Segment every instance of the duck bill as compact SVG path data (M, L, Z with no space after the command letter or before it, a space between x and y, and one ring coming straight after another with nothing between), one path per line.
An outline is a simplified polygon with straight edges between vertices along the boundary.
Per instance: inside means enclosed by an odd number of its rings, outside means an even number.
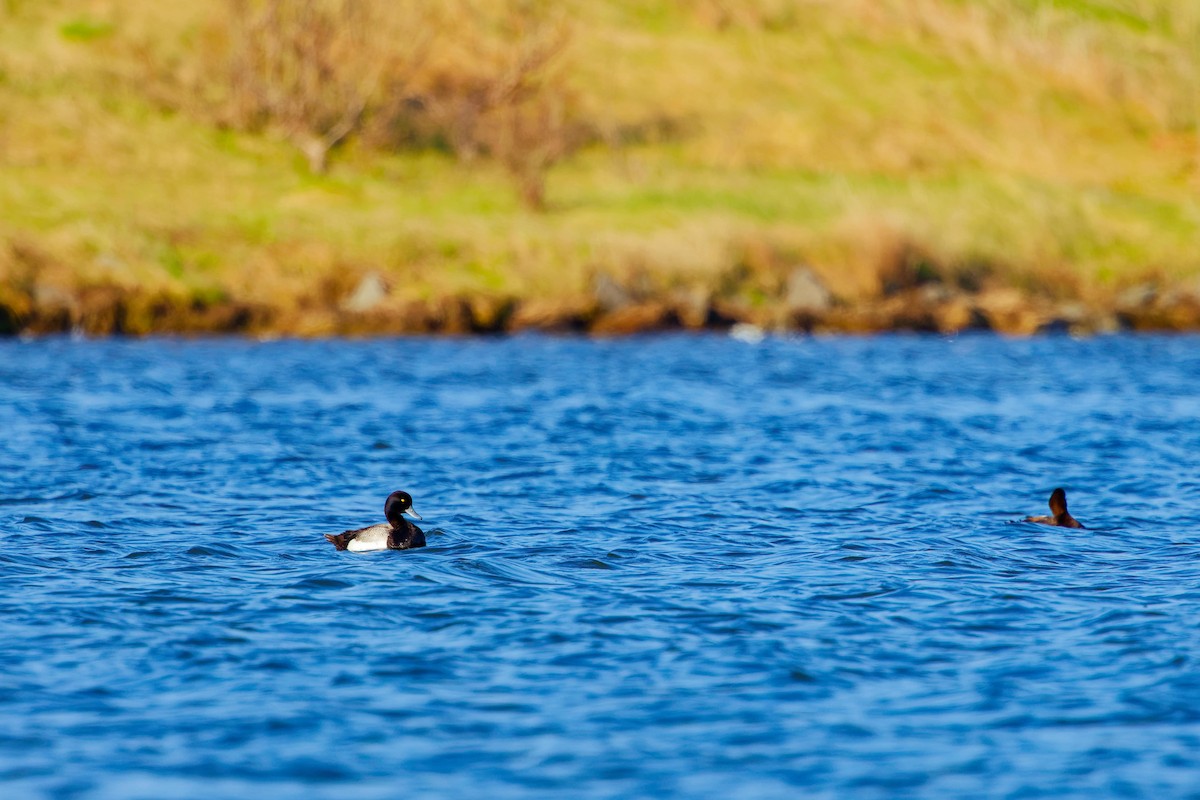
M423 520L420 514L419 514L411 507L404 512L414 517L419 520Z

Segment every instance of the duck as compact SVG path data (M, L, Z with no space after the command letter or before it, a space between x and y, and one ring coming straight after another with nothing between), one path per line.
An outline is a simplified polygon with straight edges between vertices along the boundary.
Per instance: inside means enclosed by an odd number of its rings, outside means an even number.
M337 551L363 552L387 550L403 550L427 546L422 530L404 517L406 513L418 519L423 519L412 507L412 496L403 491L391 492L385 502L384 513L387 522L337 534L325 534L325 538L334 545Z
M1054 526L1081 529L1086 528L1068 512L1065 492L1064 488L1055 488L1048 501L1052 516L1042 516L1026 517L1024 521Z

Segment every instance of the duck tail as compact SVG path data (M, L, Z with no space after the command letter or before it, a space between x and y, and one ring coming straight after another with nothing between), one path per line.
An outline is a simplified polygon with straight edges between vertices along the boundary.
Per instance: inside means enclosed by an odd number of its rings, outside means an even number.
M347 541L344 534L324 534L325 538L334 545L337 550L341 551L347 549Z

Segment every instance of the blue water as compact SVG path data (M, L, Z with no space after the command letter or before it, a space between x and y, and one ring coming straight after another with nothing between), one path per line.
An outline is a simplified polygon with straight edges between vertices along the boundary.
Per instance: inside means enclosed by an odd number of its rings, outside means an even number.
M5 797L407 797L1033 798L1200 797L1200 339L1183 337L768 339L757 346L713 335L605 341L547 338L308 342L0 341L0 782ZM335 552L321 534L382 521L382 500L395 488L412 492L431 546L423 550L359 555ZM1061 484L1086 532L1013 521L1045 512L1049 490Z

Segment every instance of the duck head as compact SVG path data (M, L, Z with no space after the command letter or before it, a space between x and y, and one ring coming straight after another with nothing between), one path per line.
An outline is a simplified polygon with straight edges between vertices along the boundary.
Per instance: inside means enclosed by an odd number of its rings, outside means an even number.
M1054 525L1062 527L1077 528L1083 528L1084 526L1068 513L1065 490L1061 488L1056 488L1052 493L1049 499L1049 506L1053 515Z
M418 519L423 519L416 511L412 509L412 498L407 492L397 491L389 495L385 503L384 511L386 519L396 528L403 523L403 515L406 513Z

